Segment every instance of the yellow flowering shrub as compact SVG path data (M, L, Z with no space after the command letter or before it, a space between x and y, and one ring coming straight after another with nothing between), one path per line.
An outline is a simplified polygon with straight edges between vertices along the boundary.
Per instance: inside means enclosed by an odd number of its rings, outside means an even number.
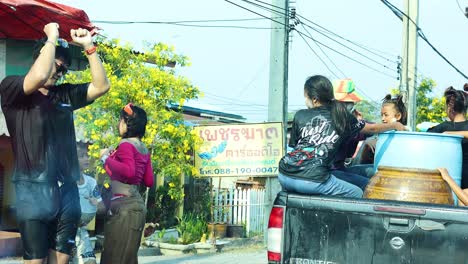
M197 98L200 90L192 84L187 78L176 74L176 69L165 66L175 62L178 67L188 66L188 58L174 53L174 49L162 43L148 44L143 52L135 52L130 45L121 45L118 40L100 40L98 47L98 52L103 62L111 84L110 91L90 105L77 111L75 115L75 125L83 129L85 137L92 142L88 154L94 158L97 172L102 175L104 171L98 159L101 149L109 147L116 148L120 139L118 133L118 125L120 112L123 106L130 102L143 108L148 113L148 122L145 136L142 140L151 152L154 171L155 175L164 175L170 186L169 193L172 199L181 200L184 195L179 181L182 174L191 174L194 170L190 156L190 151L199 140L197 135L184 122L182 113L168 108L169 105L177 104L181 107L186 100ZM78 72L74 72L67 75L67 82L78 83L91 80L90 69Z

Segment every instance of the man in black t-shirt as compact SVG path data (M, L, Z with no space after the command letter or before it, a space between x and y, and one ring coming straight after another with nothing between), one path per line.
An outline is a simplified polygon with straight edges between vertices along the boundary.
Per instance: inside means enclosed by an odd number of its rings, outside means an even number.
M109 90L110 85L101 61L98 56L89 31L82 28L70 31L73 42L84 48L89 63L92 76L92 83L55 85L57 81L65 74L70 63L70 58L66 46L56 46L59 41L59 24L49 23L43 27L47 38L42 48L35 56L35 61L26 76L7 76L0 84L1 105L11 137L15 160L13 181L15 185L17 217L23 244L25 263L41 263L47 256L50 263L67 263L72 249L81 212L76 182L80 175L76 147L76 143L73 120L73 111L89 104Z

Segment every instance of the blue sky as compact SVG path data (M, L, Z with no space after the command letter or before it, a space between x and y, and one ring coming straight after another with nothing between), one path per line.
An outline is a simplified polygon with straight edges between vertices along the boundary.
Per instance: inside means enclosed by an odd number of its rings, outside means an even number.
M250 121L265 121L267 117L270 34L270 29L214 28L189 27L160 24L118 24L94 23L102 29L102 34L129 42L138 48L145 42L163 42L174 46L176 51L191 58L192 66L178 70L178 74L186 76L204 92L204 97L191 105L242 115ZM321 57L333 73L328 70L307 45L298 33L293 33L290 47L289 70L289 110L303 109L303 82L310 75L321 74L333 79L344 75L353 79L360 90L371 100L378 101L393 88L398 86L395 60L401 54L402 40L402 23L380 0L363 0L359 1L339 0L318 1L306 0L296 0L295 6L298 14L345 38L362 45L372 53L342 41L346 45L377 62L376 63L327 38L308 27L297 26L298 30L313 37L330 48L321 47L339 70L331 63L313 41L306 38L307 42ZM134 0L130 1L112 0L63 0L58 2L85 10L92 21L169 21L239 19L261 18L256 15L222 0ZM463 14L458 5L464 8L468 6L468 0L440 0L420 1L420 11L419 26L433 45L464 73L468 75L468 19ZM459 89L467 81L441 59L423 40L419 39L418 62L418 73L425 77L431 77L437 84L436 95L440 96L445 88L451 85ZM271 21L263 19L240 22L223 22L195 23L201 25L259 27L271 28ZM230 0L269 17L269 13L241 0ZM335 50L374 69L370 69L331 50ZM390 0L391 3L403 10L402 0ZM314 25L303 20L308 25Z

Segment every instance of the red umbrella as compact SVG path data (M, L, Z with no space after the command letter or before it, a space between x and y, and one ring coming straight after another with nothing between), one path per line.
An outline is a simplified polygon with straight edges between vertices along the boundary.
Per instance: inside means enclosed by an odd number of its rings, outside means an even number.
M94 35L98 28L93 25L84 11L76 8L53 2L44 0L0 0L0 38L5 38L25 40L36 40L45 37L43 30L44 26L50 22L55 22L59 24L60 37L65 39L71 42L70 33L70 29L83 28L87 29Z

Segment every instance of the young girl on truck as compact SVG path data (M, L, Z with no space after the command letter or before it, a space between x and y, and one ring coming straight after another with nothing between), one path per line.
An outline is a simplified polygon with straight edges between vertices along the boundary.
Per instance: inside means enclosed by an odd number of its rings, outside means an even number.
M348 169L353 172L363 176L369 177L373 176L375 172L373 168L375 149L377 140L377 136L373 136L368 138L364 141L351 165ZM403 101L403 97L399 95L392 96L391 94L387 94L382 100L381 113L381 120L383 124L395 122L399 122L404 125L407 125L407 110L405 105ZM360 173L360 171L364 172L368 171L372 171L372 173ZM359 166L364 163L366 165Z
M363 121L359 121L339 102L335 100L331 82L325 76L315 75L307 79L304 86L305 105L309 108L298 111L294 117L290 138L289 146L293 148L292 152L286 154L280 161L278 179L283 188L287 191L309 194L316 194L335 195L351 197L362 197L363 191L357 186L337 178L331 173L331 167L337 151L345 140L360 132L372 134L393 129L404 130L405 128L401 123L397 122L385 124L368 124Z
M468 132L468 121L466 117L468 105L468 84L465 84L464 89L466 91L457 90L452 87L447 88L444 93L444 96L446 100L446 112L448 117L450 121L446 121L432 128L428 129L428 132L439 133L449 133L455 131L466 131L452 134L460 134ZM468 189L468 139L465 137L462 142L462 151L463 155L461 189Z

